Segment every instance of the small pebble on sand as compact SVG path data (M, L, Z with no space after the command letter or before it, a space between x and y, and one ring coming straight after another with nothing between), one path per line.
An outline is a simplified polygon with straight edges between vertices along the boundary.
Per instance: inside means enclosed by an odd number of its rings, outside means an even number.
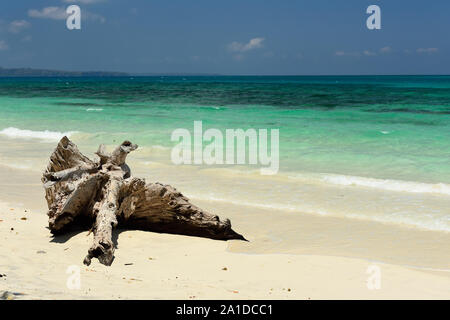
M138 279L134 278L129 278L128 281L128 283L131 283L131 281L138 281L142 282L143 280ZM125 277L121 278L124 280L127 280L127 278Z

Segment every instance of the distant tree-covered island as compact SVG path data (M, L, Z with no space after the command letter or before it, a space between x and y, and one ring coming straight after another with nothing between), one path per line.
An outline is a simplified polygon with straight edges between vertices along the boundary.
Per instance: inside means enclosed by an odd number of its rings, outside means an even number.
M0 67L0 77L123 77L134 76L143 77L166 76L171 76L175 77L180 76L220 76L220 74L198 73L132 73L120 72L98 71L68 71L45 69L23 68L4 68Z
M87 72L79 71L68 71L54 70L44 69L22 68L4 68L0 67L0 77L100 77L123 76L129 76L129 73L119 72L91 71L85 71Z

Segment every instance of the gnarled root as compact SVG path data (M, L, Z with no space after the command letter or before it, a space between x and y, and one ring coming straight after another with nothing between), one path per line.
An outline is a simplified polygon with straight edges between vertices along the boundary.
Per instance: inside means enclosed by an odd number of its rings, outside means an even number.
M125 162L128 154L138 147L127 140L109 154L102 144L96 153L100 159L95 162L82 155L76 146L65 136L60 142L50 158L50 162L42 177L48 205L49 227L52 233L61 234L82 218L93 223L94 241L83 263L89 266L93 257L98 258L101 263L109 266L113 262L115 247L112 238L113 229L120 223L122 227L127 228L204 237L221 240L245 240L243 236L232 230L229 219L223 221L217 216L209 213L197 207L173 187L159 183L146 184L143 179L133 178L129 167Z
M88 252L88 254L84 260L84 264L90 265L92 257L98 258L101 263L110 266L114 257L115 246L112 240L112 230L117 226L118 222L116 216L119 204L119 194L122 181L118 177L114 177L105 185L104 189L105 195L101 202L97 203L94 207L94 214L96 215L96 219L94 227L94 242Z

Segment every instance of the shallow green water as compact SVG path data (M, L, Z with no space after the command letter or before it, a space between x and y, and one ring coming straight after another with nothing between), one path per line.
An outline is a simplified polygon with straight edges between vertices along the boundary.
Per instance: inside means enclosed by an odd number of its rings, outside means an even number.
M13 138L25 138L34 134L10 129L30 130L42 138L42 130L62 133L76 131L75 137L95 143L105 142L109 144L127 138L143 146L173 147L175 143L170 140L171 132L178 127L193 130L193 121L202 119L204 128L280 129L280 172L312 172L436 183L450 183L450 77L442 76L389 76L365 77L155 77L133 78L12 78L0 79L0 132Z

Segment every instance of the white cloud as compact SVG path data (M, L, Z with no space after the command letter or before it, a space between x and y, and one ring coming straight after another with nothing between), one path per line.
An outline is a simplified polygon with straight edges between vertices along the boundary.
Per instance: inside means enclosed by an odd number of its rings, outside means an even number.
M64 20L69 16L66 12L66 8L60 7L46 7L40 10L34 9L28 10L28 16L35 18L50 19L57 20ZM81 18L93 21L98 21L103 23L107 20L103 16L83 10L81 12Z
M364 55L369 56L375 56L378 55L374 52L367 50L366 49L363 53Z
M15 20L10 23L8 27L8 30L13 33L18 33L27 28L31 25L28 21L24 20Z
M9 49L9 47L7 43L3 40L0 40L0 51L3 51Z
M436 53L440 50L437 48L420 48L416 50L418 52L416 53L423 54L423 53L430 54Z
M387 54L385 53L390 53L392 50L392 48L388 46L381 48L380 51L382 53Z
M336 51L335 54L337 56L360 56L360 53L358 52L350 52L340 51Z
M376 56L378 55L376 50L374 51L369 50L365 50L361 52L356 51L352 52L349 52L340 50L335 52L334 55L337 56L343 57L344 56L349 56L358 57L362 55L367 56ZM386 54L392 52L392 51L391 47L387 47L389 46L379 49L379 53L384 54Z
M251 39L248 43L232 42L233 43L229 44L228 49L232 52L246 52L255 49L263 47L263 41L266 39L262 38L258 37L259 38L255 38Z
M53 7L46 7L41 10L33 9L28 10L28 14L30 17L37 18L49 19L60 20L65 20L68 16L66 12L65 8L51 6Z

